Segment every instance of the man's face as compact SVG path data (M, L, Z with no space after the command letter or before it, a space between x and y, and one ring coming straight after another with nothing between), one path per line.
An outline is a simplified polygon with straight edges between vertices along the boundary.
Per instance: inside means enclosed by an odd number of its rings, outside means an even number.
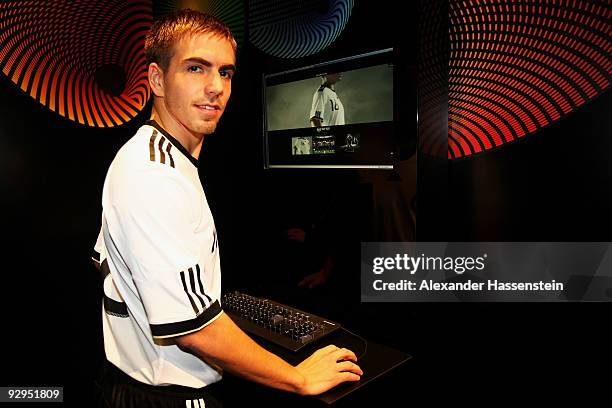
M326 75L326 79L327 83L331 84L335 84L336 83L342 79L342 73L331 73L333 74L328 74Z
M163 76L164 86L164 94L163 101L169 114L178 125L193 134L203 135L213 133L231 95L231 80L235 70L235 55L230 42L225 39L208 34L196 34L185 37L175 44L174 54L166 71Z

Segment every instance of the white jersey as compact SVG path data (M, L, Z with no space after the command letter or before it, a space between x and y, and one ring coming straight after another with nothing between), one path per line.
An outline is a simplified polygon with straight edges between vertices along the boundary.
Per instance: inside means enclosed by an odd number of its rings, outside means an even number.
M344 125L345 123L344 108L340 100L335 91L326 86L322 85L313 96L312 106L311 107L310 118L319 118L322 122L322 126L329 126Z
M199 388L221 380L220 372L192 354L186 353L170 342L168 338L198 331L218 318L222 312L220 304L221 281L219 249L214 222L197 172L197 162L177 141L154 122L150 120L119 150L108 171L104 185L102 225L96 248L103 268L108 274L104 280L104 295L103 326L105 350L107 359L131 377L146 384L161 385L173 384L195 388Z

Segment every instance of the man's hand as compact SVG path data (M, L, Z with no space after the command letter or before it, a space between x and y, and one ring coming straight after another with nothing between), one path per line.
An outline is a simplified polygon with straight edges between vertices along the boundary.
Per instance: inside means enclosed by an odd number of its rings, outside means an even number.
M311 127L322 127L322 119L314 117L310 119Z
M359 381L363 372L356 363L357 357L352 351L345 348L339 348L334 345L330 345L316 351L309 357L296 366L296 368L304 378L304 382L298 391L302 395L316 395L324 392L343 382L350 381Z

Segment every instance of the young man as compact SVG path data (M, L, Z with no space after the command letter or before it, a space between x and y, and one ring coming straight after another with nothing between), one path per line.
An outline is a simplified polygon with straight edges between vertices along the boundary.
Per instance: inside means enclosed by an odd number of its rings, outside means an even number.
M333 126L345 124L344 108L342 103L335 90L335 84L342 79L342 73L331 73L322 76L322 84L315 93L313 97L310 114L310 121L311 127Z
M100 256L100 265L105 274L103 324L106 357L111 364L103 384L105 402L113 406L208 406L220 406L210 391L224 370L267 386L304 395L319 394L344 381L358 381L362 372L352 351L331 346L320 349L297 366L292 366L260 347L237 327L222 310L220 302L221 291L219 249L215 227L197 171L197 162L205 135L213 132L228 103L235 66L236 43L227 27L211 16L189 10L183 10L167 16L154 24L145 44L150 88L154 95L151 119L120 149L110 167L104 184L102 226L96 249Z

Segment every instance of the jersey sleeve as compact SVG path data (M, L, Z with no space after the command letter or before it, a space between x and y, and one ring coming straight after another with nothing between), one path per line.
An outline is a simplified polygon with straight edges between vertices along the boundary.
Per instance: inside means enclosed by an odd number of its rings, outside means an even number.
M313 98L310 115L310 119L317 118L321 120L323 119L324 110L326 106L325 95L322 87L313 95Z
M130 176L116 182L109 192L108 204L103 211L108 212L108 240L105 234L106 247L115 253L115 258L125 263L131 274L148 319L153 337L163 338L181 335L199 330L216 319L222 312L218 299L214 299L205 289L203 265L199 264L202 249L194 234L199 222L200 212L198 196L187 183L167 172L156 168L149 168L136 176Z

